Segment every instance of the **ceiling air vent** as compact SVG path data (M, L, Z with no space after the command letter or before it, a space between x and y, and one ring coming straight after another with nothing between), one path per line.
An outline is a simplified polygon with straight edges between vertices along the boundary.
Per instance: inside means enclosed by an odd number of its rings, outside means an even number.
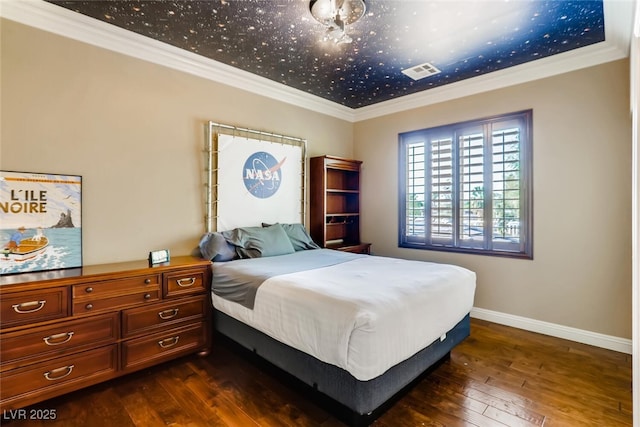
M427 63L425 63L403 70L402 69L402 73L415 80L419 80L436 74L440 73L441 71L431 64Z

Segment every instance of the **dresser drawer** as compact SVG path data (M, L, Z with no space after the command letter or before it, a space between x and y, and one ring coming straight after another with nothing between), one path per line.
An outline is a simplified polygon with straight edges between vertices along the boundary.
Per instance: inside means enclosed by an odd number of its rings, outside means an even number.
M152 303L160 300L160 292L158 288L154 290L150 290L140 293L135 293L119 295L115 295L105 298L79 298L73 300L73 315L97 312L108 310L116 310L128 306L146 303Z
M205 272L201 269L195 270L183 270L164 274L163 287L163 291L164 297L168 297L191 294L202 293L206 291L205 276Z
M72 286L72 295L74 299L79 298L103 298L113 294L128 293L135 293L159 289L161 279L159 274L149 274L118 279L95 282L89 282Z
M158 328L165 327L179 323L204 319L208 300L204 294L203 296L186 299L182 299L172 302L124 310L122 316L123 337L128 337L133 335L151 331Z
M5 328L59 318L68 316L68 287L57 287L44 290L27 291L12 293L0 294L0 318L2 321L2 328Z
M63 387L67 392L101 381L114 374L117 368L117 345L115 344L93 350L53 359L23 368L5 372L0 379L0 404L4 407L11 407L11 402L18 398L29 398L25 394L45 396Z
M207 329L204 322L200 322L190 325L127 341L122 343L123 355L123 370L143 367L151 365L163 360L169 360L181 354L187 354L203 347L207 342L206 337Z
M13 368L17 361L32 360L65 352L76 351L86 346L95 346L108 344L118 339L119 325L119 318L118 313L112 313L81 320L67 321L51 325L23 330L0 335L0 361L3 366L3 370Z

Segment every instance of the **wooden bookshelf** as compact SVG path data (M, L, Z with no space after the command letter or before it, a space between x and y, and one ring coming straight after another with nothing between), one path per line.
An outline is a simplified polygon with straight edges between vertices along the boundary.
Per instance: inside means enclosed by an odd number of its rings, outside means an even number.
M312 238L322 247L354 252L369 253L369 244L360 242L360 175L361 161L326 155L310 158L310 230Z

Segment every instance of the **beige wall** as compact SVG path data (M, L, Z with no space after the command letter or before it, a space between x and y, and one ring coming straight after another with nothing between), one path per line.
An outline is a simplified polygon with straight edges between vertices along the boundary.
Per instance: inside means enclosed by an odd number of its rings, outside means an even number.
M625 338L631 338L631 120L629 110L629 62L622 60L616 62L533 82L357 123L355 127L355 156L363 161L363 239L372 242L375 254L458 264L477 271L476 307ZM398 133L521 110L533 108L534 132L534 261L398 248L397 225L398 218L397 183Z
M352 153L353 124L99 48L91 46L8 21L4 19L1 23L1 98L0 169L83 175L83 242L84 264L147 258L148 250L169 248L174 255L191 253L204 229L204 123L208 120L308 139L308 155L330 153L350 157Z

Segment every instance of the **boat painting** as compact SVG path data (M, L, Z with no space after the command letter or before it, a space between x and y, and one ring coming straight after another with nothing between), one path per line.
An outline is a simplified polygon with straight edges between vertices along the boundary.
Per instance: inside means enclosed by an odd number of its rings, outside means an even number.
M23 172L0 171L0 276L12 274L82 267L82 217L81 213L82 191L82 180L81 176Z
M32 272L46 270L55 270L79 267L82 263L81 252L75 250L77 243L81 238L81 230L77 228L47 228L43 230L46 241L46 246L28 248L24 245L30 242L37 233L32 229L27 228L19 246L20 251L13 250L11 254L9 250L9 242L14 231L0 229L0 276L25 272ZM43 245L44 241L39 242Z
M35 237L22 240L19 246L14 248L7 246L3 247L1 259L4 261L12 260L18 262L30 260L38 256L43 253L49 244L49 241L46 237L42 236L37 238Z

